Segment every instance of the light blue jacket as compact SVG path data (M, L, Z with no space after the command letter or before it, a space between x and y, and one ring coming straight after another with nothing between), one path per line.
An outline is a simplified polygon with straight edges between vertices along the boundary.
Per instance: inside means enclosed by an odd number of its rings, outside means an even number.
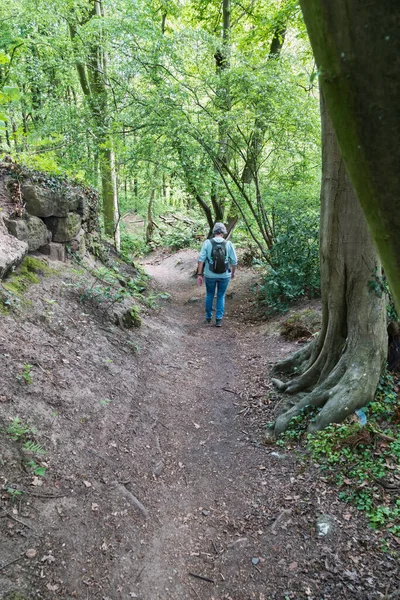
M205 263L204 276L210 278L230 278L231 274L230 270L220 274L214 273L210 270L209 266L209 262L211 259L212 246L211 241L208 239L203 243L198 260ZM230 241L226 241L226 256L230 266L237 266L237 258L235 250L233 245ZM222 242L223 238L222 236L215 236L213 239L218 242Z

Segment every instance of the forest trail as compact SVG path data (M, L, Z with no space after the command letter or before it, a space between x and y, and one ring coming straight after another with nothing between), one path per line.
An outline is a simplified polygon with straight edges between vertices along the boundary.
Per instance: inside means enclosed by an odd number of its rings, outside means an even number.
M38 436L48 440L47 457L49 471L42 488L31 488L26 475L27 500L11 513L7 504L1 505L10 517L1 519L0 566L17 557L16 562L0 572L0 598L14 599L10 591L20 590L19 600L61 598L85 600L184 600L188 599L215 600L376 600L397 589L397 567L378 550L378 538L369 532L361 515L336 499L338 494L293 452L262 444L262 428L273 413L274 401L269 395L268 366L293 348L279 336L277 324L251 320L251 287L255 274L241 269L229 288L224 326L220 329L203 324L204 288L198 289L193 274L197 254L187 249L174 255L148 258L144 265L159 289L172 295L156 314L146 315L142 329L134 333L138 351L134 356L128 349L126 332L98 321L75 304L56 279L43 280L42 289L31 287L33 309L21 324L8 317L3 322L0 357L4 387L0 387L1 409L20 415L29 408L32 422L42 423ZM36 365L29 388L14 381L16 360ZM318 537L315 524L320 514L329 514L335 528L329 537ZM9 446L0 449L8 457L7 480L17 479L19 458ZM49 297L55 299L44 321L42 317Z

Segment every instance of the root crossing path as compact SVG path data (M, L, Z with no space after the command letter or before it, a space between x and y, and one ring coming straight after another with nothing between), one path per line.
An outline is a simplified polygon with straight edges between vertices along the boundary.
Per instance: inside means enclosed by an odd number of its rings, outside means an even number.
M21 473L21 458L14 443L2 447L5 486L16 480L27 492L19 506L2 500L0 558L0 597L9 599L150 600L372 600L391 597L398 587L397 565L379 552L378 542L357 512L337 500L337 492L323 482L315 469L284 448L263 445L263 427L273 414L275 400L269 399L269 363L283 358L293 348L280 337L275 323L250 322L252 272L240 271L229 289L223 328L203 324L204 289L197 289L193 274L197 253L184 250L176 255L147 260L145 267L160 289L172 295L159 311L145 317L143 326L128 346L126 333L81 310L69 288L52 279L44 280L42 288L31 291L30 313L21 324L8 317L3 320L0 361L4 380L0 383L1 417L5 423L14 415L29 415L29 422L42 424L37 436L45 444L48 473L41 488L36 480ZM21 386L14 375L27 363L33 365L30 386ZM325 514L333 528L328 536L318 536L317 519ZM53 301L50 314L45 299Z

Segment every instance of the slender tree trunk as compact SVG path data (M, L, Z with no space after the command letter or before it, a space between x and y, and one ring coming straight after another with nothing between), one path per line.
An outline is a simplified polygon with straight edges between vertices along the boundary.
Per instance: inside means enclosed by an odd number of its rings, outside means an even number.
M113 194L113 207L114 229L114 240L115 248L119 253L121 245L120 234L120 217L118 197L118 188L115 158L114 150L111 149L110 161L111 169L112 188Z
M148 205L147 216L146 239L146 243L148 244L152 242L154 230L155 225L154 227L153 215L152 210L154 201L155 193L155 187L153 187L150 194L150 197Z
M343 157L378 250L395 299L397 309L400 310L400 213L398 199L400 184L400 86L399 67L400 45L399 27L400 19L400 3L389 0L362 2L354 0L300 0L301 5L320 75L320 81L334 125Z
M321 283L323 316L322 329L317 339L305 348L275 367L274 372L296 373L295 378L285 383L274 380L280 390L296 396L285 407L285 411L277 419L275 426L276 435L283 432L293 417L298 415L305 406L314 406L321 409L315 421L309 428L321 429L332 422L339 422L356 409L365 405L373 399L387 352L387 338L384 300L371 290L369 283L376 269L380 268L377 254L363 214L354 192L343 162L329 116L321 99L322 139L323 154L322 163L320 245L321 269Z

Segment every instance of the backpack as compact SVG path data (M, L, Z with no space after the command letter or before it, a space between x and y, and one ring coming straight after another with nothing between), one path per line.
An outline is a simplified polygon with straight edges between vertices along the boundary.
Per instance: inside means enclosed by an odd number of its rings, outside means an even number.
M209 267L212 273L221 274L226 272L228 268L228 264L226 252L226 241L224 240L218 242L213 239L210 240L212 246L211 251L211 260L209 260Z

